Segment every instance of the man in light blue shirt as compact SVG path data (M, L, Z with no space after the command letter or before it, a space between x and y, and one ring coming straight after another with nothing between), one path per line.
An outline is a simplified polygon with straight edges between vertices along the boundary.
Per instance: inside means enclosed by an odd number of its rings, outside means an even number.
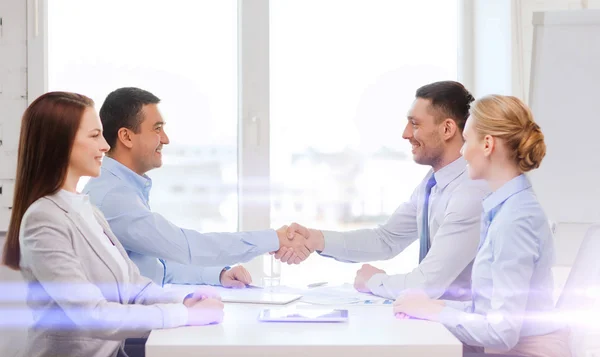
M82 192L88 194L92 203L102 211L110 226L142 273L160 285L169 283L222 285L228 287L244 287L252 281L249 273L241 266L230 269L224 265L247 261L262 254L279 250L281 245L289 246L283 229L232 233L203 233L178 227L159 214L152 211L150 205L150 191L153 183L145 173L162 165L162 147L170 142L164 130L164 121L157 106L160 100L150 92L136 88L120 88L109 94L100 110L100 115L104 129L103 135L111 147L103 161L101 175L91 179ZM294 251L305 257L310 253L304 245L304 239L295 239Z

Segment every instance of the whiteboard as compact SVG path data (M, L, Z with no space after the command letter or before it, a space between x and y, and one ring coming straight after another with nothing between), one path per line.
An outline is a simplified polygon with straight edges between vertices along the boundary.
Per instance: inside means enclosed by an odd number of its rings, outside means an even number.
M534 34L529 103L535 118L544 133L548 152L539 169L532 172L530 176L539 199L550 219L560 223L572 222L577 223L600 222L600 10L581 10L534 13Z

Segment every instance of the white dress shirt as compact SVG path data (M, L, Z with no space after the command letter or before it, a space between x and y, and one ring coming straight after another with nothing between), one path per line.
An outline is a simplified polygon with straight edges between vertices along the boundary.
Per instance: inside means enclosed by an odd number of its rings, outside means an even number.
M75 193L64 190L60 190L56 193L71 206L84 220L90 229L94 234L93 238L100 242L101 244L114 259L118 263L122 277L124 282L128 283L128 279L129 273L127 263L116 247L106 234L101 226L96 219L88 195Z
M388 298L396 298L404 289L413 288L423 289L433 298L442 297L453 300L465 300L470 298L470 282L472 262L476 254L480 234L481 204L482 199L489 191L487 184L483 181L474 181L468 178L465 159L461 157L434 173L430 171L413 193L408 201L399 206L385 224L373 229L363 229L346 232L324 231L325 245L321 255L349 262L362 262L393 258L420 237L426 184L432 174L435 175L436 184L431 191L428 216L431 248L423 261L410 273L397 275L375 274L366 284L372 293Z

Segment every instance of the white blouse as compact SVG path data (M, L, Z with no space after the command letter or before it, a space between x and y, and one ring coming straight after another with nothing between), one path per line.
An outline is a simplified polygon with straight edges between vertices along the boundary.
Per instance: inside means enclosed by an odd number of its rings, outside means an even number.
M105 233L102 227L97 220L94 214L93 208L87 195L71 192L61 189L57 194L71 205L71 206L84 220L94 234L92 238L98 240L106 250L114 259L118 264L122 275L121 277L125 283L129 283L129 272L127 262L116 247Z

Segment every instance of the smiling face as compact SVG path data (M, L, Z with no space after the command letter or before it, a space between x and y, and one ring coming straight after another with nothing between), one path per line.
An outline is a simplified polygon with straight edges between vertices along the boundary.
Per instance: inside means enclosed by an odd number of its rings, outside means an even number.
M110 148L102 134L102 124L93 107L88 107L83 113L78 130L75 137L70 157L68 170L77 177L86 176L98 177L100 173L101 162L104 155Z
M408 121L403 134L403 138L409 141L412 146L412 152L414 161L419 164L434 166L440 161L443 156L444 150L443 140L442 136L443 132L442 123L438 123L436 118L432 113L430 99L417 98L413 103L407 117Z
M131 149L131 153L136 170L135 171L139 173L144 173L152 169L162 166L162 149L164 144L169 144L169 139L164 130L165 123L156 104L148 104L143 106L141 114L143 119L141 121L138 133L132 133L131 139L132 143Z

